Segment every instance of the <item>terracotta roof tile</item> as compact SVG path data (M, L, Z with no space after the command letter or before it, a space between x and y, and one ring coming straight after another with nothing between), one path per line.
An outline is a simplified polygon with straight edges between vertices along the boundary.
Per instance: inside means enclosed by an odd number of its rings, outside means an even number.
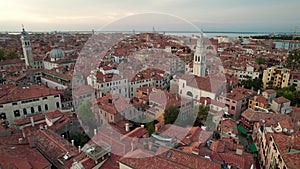
M42 85L30 85L28 88L24 87L16 86L11 88L9 92L4 96L0 98L0 103L4 104L7 103L30 99L36 98L53 95L61 94L61 92L47 87Z
M280 96L282 97L275 98L272 100L279 104L284 103L290 102L291 101L285 98L286 97Z

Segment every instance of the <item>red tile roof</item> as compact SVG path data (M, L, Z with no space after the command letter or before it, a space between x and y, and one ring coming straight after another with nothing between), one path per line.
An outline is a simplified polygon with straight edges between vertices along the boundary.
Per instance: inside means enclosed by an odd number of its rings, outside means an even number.
M190 76L184 76L183 79L187 81L187 85L196 88L206 91L211 92L220 92L222 88L225 84L225 82L223 81L217 80L219 79L215 79L212 77L208 77Z
M279 104L284 103L290 102L290 100L285 98L286 97L280 96L282 97L275 98L272 100Z
M268 105L268 102L266 98L261 95L257 96L256 96L253 98L249 100L253 100L257 102L261 103L265 105Z
M5 167L3 168L8 168L12 167L12 165L16 166L16 168L28 169L35 168L35 169L42 168L48 168L52 165L43 157L44 156L38 152L35 148L31 148L27 145L10 145L12 146L6 145L0 145L0 166Z
M49 117L47 118L52 119L66 115L68 113L62 113L61 111L57 110L49 112L43 114L39 114L28 117L23 118L16 120L15 121L15 125L18 126L19 126L31 123L31 119L32 117L35 123L39 121L45 121L45 117Z
M148 133L148 129L147 131L146 129L142 127L138 127L136 128L123 136L124 137L130 137L134 138L132 137L140 138Z
M232 134L236 134L236 135L238 134L237 125L235 121L231 119L226 119L220 122L222 123L220 124L222 132L226 132L224 133L231 132Z
M61 92L54 89L48 88L46 86L40 85L29 85L28 88L24 87L16 86L11 88L9 92L4 96L0 98L0 103L3 104L13 102L30 99L43 97L46 96L61 94Z
M229 152L225 153L220 153L221 158L228 164L232 166L232 167L236 167L242 169L249 169L254 162L252 155L253 154L250 154L245 152L244 151L242 155L238 155L234 152Z
M272 89L268 89L264 91L268 94L276 93L276 90Z
M287 118L289 118L289 116L285 114L266 113L262 112L257 112L252 109L248 109L246 110L242 113L242 117L243 117L249 121L252 122L258 122L262 120L266 120L271 119L278 121L283 120Z
M232 90L232 92L229 92L223 95L221 96L223 96L230 99L238 101L239 100L241 100L255 95L256 93L255 91L247 89L242 87L239 87Z
M97 99L97 106L101 109L111 114L115 115L124 111L130 108L132 108L133 104L130 103L130 98L127 98L121 95L117 94L113 94L107 93L104 97L98 98ZM116 105L118 106L115 106Z
M164 152L155 156L142 158L138 158L127 156L129 157L124 157L119 160L120 163L124 164L133 168L145 168L152 169L156 168L171 169L184 169L188 168L195 169L203 168L218 169L221 167L221 163L211 161L202 157L197 156L177 150L172 149L168 150L167 150L163 148L159 148L164 151ZM139 154L143 153L150 154L148 153L140 150ZM135 156L138 156L138 154L135 154Z
M32 139L34 140L36 148L37 146L40 151L41 151L56 164L56 165L61 167L63 165L59 163L58 158L60 158L68 152L68 154L72 157L76 156L78 153L77 148L71 145L71 143L66 140L59 135L54 132L50 130L37 130Z
M270 134L274 139L274 141L276 145L278 148L278 150L283 159L284 163L286 164L287 168L296 169L300 167L300 153L289 153L289 148L292 148L297 149L298 152L300 148L300 140L299 133L295 138L294 136L294 140L289 136L282 133L272 133Z
M32 117L27 117L15 120L15 125L18 126L19 126L31 123L31 118L33 118L33 120L35 123L39 121L45 121L45 115L43 114L37 114L39 115L30 116Z
M225 144L223 142L219 141L215 141L211 143L210 148L212 151L219 153L224 152L225 148Z
M7 65L18 64L24 64L25 66L25 61L20 59L11 59L7 60L1 60L0 63L1 66Z

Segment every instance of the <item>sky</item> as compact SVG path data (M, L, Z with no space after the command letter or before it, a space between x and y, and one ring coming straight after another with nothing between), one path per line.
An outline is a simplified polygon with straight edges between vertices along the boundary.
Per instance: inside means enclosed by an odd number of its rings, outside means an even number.
M71 0L0 0L0 31L20 31L22 23L28 31L81 31L111 29L117 30L118 29L146 29L167 30L167 29L188 31L196 26L197 28L209 31L245 31L278 32L292 32L295 26L300 33L300 0Z

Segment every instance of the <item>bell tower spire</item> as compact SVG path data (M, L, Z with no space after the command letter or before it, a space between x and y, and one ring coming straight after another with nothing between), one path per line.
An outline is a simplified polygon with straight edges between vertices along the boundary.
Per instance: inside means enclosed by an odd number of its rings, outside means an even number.
M203 35L203 31L201 29L200 37L197 41L196 48L196 50L194 54L193 67L193 74L198 76L202 76L202 77L206 76L206 60L205 43L205 39Z
M25 63L27 68L29 67L33 68L34 66L34 62L33 58L31 45L30 40L28 34L25 30L23 23L22 25L21 40L23 52L23 55L25 59Z

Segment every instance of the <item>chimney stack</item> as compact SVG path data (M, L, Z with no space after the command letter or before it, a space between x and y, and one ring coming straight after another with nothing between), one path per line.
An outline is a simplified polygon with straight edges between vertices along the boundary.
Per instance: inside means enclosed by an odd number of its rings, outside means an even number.
M74 145L74 140L71 140L71 143L73 147Z
M94 136L98 135L97 134L97 129L94 129Z
M126 123L125 126L125 131L128 132L130 131L129 124L130 123Z
M23 138L26 138L26 134L23 128L22 131Z
M35 126L33 117L30 117L32 127L34 127Z
M81 146L78 146L78 152L81 153Z

